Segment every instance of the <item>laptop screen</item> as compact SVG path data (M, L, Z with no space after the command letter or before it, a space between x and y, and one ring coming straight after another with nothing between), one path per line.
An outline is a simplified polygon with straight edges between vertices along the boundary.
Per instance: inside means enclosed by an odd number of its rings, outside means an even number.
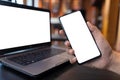
M23 8L12 6L0 5L0 50L4 49L17 47L21 46L34 45L32 44L46 43L51 41L50 36L50 16L48 11L43 11L38 9L38 10Z

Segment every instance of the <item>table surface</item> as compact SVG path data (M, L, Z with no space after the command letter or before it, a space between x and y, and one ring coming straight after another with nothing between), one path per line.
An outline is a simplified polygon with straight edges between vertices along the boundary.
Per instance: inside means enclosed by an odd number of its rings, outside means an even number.
M62 65L52 69L44 73L39 75L36 77L30 77L14 70L6 67L1 64L0 65L0 80L120 80L120 75L118 75L112 72L105 70L101 70L87 67L76 64L74 64L66 63Z

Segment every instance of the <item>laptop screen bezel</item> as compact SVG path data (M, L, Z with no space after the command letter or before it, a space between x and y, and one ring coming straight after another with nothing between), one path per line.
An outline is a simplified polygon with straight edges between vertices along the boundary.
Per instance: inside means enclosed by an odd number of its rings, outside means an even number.
M10 48L0 50L0 57L1 57L11 52L13 52L21 50L30 49L40 47L44 48L42 47L46 47L49 46L47 47L51 46L51 42L52 38L51 40L50 38L50 42L40 43L31 45L27 45L18 47ZM42 11L49 12L49 16L50 14L50 11L48 9L44 9L31 6L24 5L20 4L13 3L4 1L0 1L0 5L8 6L13 7L22 8L26 9L35 10ZM50 37L51 39L51 25L50 27ZM49 17L49 19L50 19L50 15ZM49 21L50 21L50 20L49 20Z

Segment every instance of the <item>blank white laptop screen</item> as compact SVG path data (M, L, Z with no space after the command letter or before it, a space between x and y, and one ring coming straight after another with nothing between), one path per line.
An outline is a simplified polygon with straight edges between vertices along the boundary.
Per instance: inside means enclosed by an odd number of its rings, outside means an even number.
M34 44L50 42L50 25L49 12L33 10L26 9L13 7L6 6L0 5L0 50L3 49L16 47L30 45Z

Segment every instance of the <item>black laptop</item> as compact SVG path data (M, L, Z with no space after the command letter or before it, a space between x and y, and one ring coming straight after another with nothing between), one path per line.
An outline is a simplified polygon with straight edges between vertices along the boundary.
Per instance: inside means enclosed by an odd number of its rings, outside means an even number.
M69 57L72 57L68 55L63 48L58 47L54 46L51 45L51 40L50 21L50 14L49 10L41 9L33 7L17 4L8 2L0 1L0 54L1 58L0 61L6 66L14 69L28 75L33 76L37 75L46 71L63 63L67 62Z

